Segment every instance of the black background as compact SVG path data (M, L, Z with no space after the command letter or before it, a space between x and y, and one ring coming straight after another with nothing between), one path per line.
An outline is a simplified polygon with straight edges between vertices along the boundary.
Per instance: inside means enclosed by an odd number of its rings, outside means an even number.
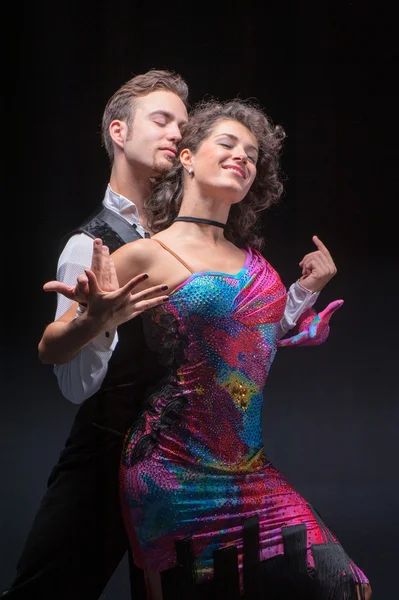
M11 160L5 172L6 190L2 207L10 212L3 224L5 289L2 313L4 379L0 439L1 449L0 590L11 581L21 548L45 488L47 477L68 433L76 408L60 395L51 367L39 364L36 347L46 324L53 319L56 298L41 291L42 283L54 278L61 236L88 215L101 202L109 176L108 160L100 142L100 122L106 101L126 79L155 67L178 71L189 83L191 103L210 95L223 99L255 97L287 134L282 164L287 179L284 199L265 216L266 255L288 286L300 275L299 260L313 248L311 237L316 233L330 249L339 271L323 292L315 307L322 309L331 299L344 298L344 305L333 317L330 338L321 348L281 349L273 366L266 391L264 419L266 452L294 486L318 509L354 560L369 575L376 600L389 600L397 591L399 517L398 452L398 237L396 224L398 140L398 32L393 10L379 2L366 7L363 2L246 3L139 3L116 0L109 2L25 3L14 21L4 21L5 33L12 33L5 53L12 67L3 80L5 104L3 148ZM129 599L126 565L124 560L102 597L114 600Z

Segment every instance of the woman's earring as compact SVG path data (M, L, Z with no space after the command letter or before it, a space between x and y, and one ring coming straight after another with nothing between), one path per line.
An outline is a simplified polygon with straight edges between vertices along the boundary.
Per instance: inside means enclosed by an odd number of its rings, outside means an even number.
M192 176L194 172L192 167L191 166L188 170L188 174L191 176Z

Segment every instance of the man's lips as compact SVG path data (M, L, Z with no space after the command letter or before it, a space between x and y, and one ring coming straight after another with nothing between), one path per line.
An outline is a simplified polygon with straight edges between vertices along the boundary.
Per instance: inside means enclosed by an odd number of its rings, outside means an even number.
M246 179L246 174L243 168L239 166L234 164L229 164L227 165L223 165L223 168L232 172L245 179Z
M168 147L162 147L164 148L160 148L160 150L165 152L169 157L174 158L176 157L177 153L175 149Z

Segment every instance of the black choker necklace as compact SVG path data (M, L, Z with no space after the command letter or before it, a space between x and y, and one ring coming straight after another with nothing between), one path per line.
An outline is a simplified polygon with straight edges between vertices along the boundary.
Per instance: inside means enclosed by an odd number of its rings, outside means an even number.
M194 217L186 216L179 216L174 219L174 222L179 221L191 222L198 223L207 224L219 227L223 229L226 227L226 224L212 220L208 219Z

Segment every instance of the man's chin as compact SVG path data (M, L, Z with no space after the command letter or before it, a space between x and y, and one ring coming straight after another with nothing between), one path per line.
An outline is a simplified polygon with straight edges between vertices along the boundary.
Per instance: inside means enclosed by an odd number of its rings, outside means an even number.
M174 165L174 163L173 162L168 160L169 159L164 159L166 160L158 161L153 164L153 177L160 177L165 173L169 171Z

